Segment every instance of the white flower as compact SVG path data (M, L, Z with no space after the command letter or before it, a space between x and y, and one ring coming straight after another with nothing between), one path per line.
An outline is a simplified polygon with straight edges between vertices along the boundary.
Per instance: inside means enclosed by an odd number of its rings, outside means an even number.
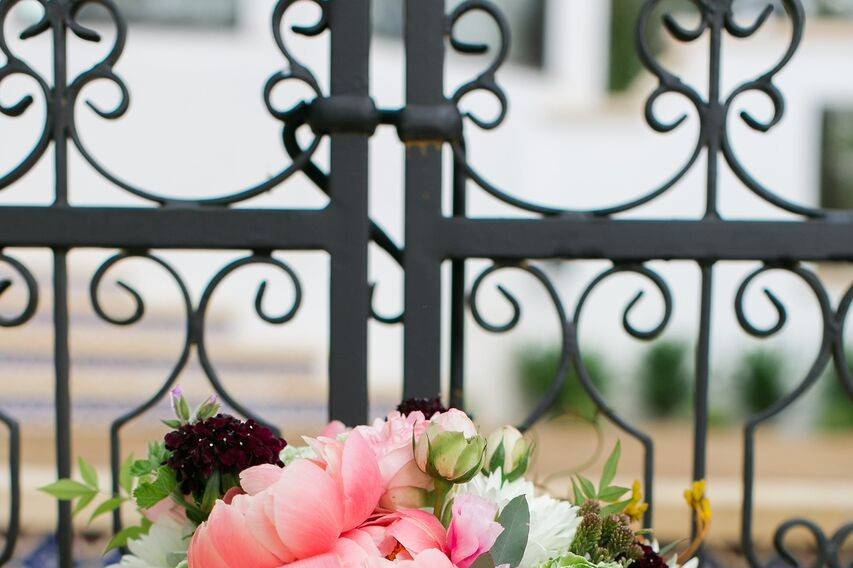
M566 554L573 540L580 520L577 514L578 508L565 501L558 500L545 495L536 496L534 484L522 478L511 482L503 482L501 469L497 470L489 475L480 474L467 483L457 486L455 494L474 494L494 503L501 509L520 494L526 496L530 512L530 528L527 546L519 568L530 568L550 559Z
M167 515L163 515L151 526L147 534L135 540L130 540L127 545L131 553L122 557L121 562L107 568L174 568L184 560L195 525L189 521L181 523Z

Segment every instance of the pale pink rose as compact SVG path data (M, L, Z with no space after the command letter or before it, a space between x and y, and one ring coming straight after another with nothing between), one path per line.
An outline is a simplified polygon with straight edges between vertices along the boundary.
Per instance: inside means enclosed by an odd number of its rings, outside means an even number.
M452 519L447 532L446 550L453 564L459 568L467 568L476 561L478 557L490 550L503 530L502 526L495 521L498 508L496 504L475 495L465 494L456 497L453 502L452 509Z
M181 525L187 523L186 509L182 506L178 504L169 496L148 509L142 511L143 516L151 522L155 522L159 519L165 516L171 518Z
M370 426L361 426L354 428L365 440L377 456L385 490L380 503L381 507L391 510L403 508L418 508L424 506L428 492L433 489L433 480L419 469L414 461L413 440L423 434L429 423L421 412L414 412L404 416L397 412L391 412L385 420L377 420Z
M429 422L432 425L438 425L442 431L454 431L463 433L466 439L472 438L478 435L478 431L476 426L470 419L467 414L457 409L451 409L443 413L439 413L433 416Z
M241 479L248 494L235 496L229 505L220 500L216 503L208 520L198 528L191 542L188 554L189 568L278 568L284 564L322 567L355 566L366 565L362 557L373 553L351 539L341 537L362 525L375 510L383 490L382 479L375 455L361 436L354 433L338 446L329 445L325 450L327 461L324 467L308 460L299 460L284 469L267 467L251 468L242 473Z

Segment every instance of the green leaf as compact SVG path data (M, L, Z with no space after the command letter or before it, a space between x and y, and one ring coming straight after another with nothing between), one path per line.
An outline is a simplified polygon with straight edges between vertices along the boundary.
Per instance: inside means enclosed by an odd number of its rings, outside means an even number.
M132 472L132 468L135 462L133 455L131 454L124 461L121 466L119 474L119 486L124 490L126 494L131 495L133 490L134 476Z
M574 497L574 504L578 506L585 504L586 499L581 491L575 478L573 476L572 480L572 485Z
M99 484L98 475L96 469L84 459L81 456L78 460L78 464L81 476L86 485L95 490L99 490Z
M487 552L479 556L471 566L470 568L495 568L496 564L490 553Z
M149 460L135 460L131 465L129 470L130 474L134 477L142 477L151 473L154 471Z
M614 503L602 507L601 512L602 517L613 514L618 514L622 512L630 503L630 499L629 499Z
M72 512L72 516L75 516L87 507L98 495L98 491L90 491L90 493L80 496Z
M93 489L85 484L69 479L61 479L51 484L40 488L38 490L47 493L62 501L70 501L74 499L91 493Z
M110 513L119 508L124 501L124 499L120 497L114 497L103 502L94 510L89 519L89 523L90 523L103 514Z
M141 483L134 492L134 498L137 504L140 508L145 509L152 507L170 495L177 486L177 482L175 472L167 466L163 466L158 469L157 474L157 478L152 482Z
M129 540L137 540L147 532L146 528L142 526L131 526L125 528L112 537L105 550L105 554L111 550L126 546Z
M617 500L630 491L631 489L617 486L611 486L599 492L599 499L606 502L611 502Z
M608 458L605 464L600 478L599 489L602 491L608 487L615 477L618 468L618 464L621 456L621 441L617 441L616 446Z
M584 495L587 499L591 500L595 500L597 497L597 493L595 487L592 482L588 479L581 475L578 475L577 477Z
M523 556L528 540L530 524L530 513L526 497L522 495L515 498L506 505L496 521L504 527L504 531L500 535L490 551L491 556L495 565L507 564L512 567L518 566Z
M183 396L181 396L178 406L178 410L179 416L185 423L190 421L191 415L191 411L187 399Z
M217 499L221 496L220 487L221 476L219 471L215 470L208 480L206 484L201 504L201 508L204 513L210 513Z
M493 472L499 468L503 469L504 462L505 458L505 449L504 444L502 440L492 456L492 457L488 466L488 471ZM502 472L503 475L505 475L509 472Z
M174 429L177 429L181 427L183 423L180 420L176 419L171 419L167 420L162 420L162 423L167 426Z

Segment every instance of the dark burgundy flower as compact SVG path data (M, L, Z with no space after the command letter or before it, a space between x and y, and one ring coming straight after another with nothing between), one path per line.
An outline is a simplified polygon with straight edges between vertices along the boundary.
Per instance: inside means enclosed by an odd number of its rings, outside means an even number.
M630 568L667 568L667 563L649 546L640 544L644 554L643 557L630 564Z
M401 414L406 415L418 411L422 412L427 419L431 418L435 414L445 412L448 410L442 403L440 398L411 398L404 401L396 408Z
M278 437L269 429L252 420L242 421L230 415L220 414L193 424L186 424L165 436L165 447L172 453L166 463L175 470L182 492L199 496L203 494L208 478L217 470L224 476L235 476L248 467L265 464L283 465L278 456L286 445L286 441Z

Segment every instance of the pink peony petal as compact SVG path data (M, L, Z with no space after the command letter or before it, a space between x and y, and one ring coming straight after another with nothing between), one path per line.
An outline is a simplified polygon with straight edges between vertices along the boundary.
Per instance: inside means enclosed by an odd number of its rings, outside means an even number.
M275 527L281 541L299 560L327 552L331 549L342 531L343 511L338 484L320 467L307 460L298 460L286 468L279 481L269 489L274 495L273 510Z
M446 542L446 532L440 521L431 513L419 510L406 510L400 511L401 519L393 523L388 529L388 534L393 537L413 556L425 550L433 548L444 549Z
M223 561L231 568L276 568L281 564L280 560L259 544L248 529L245 518L237 508L226 505L220 500L214 507L208 520L208 528L210 539Z
M268 488L279 480L284 472L283 468L270 464L265 464L249 468L240 473L241 488L250 495L254 495Z
M243 514L247 528L259 544L272 554L282 563L293 561L294 557L281 541L275 529L271 516L268 512L274 500L272 494L264 494L253 497L241 495L234 498L231 504Z
M230 568L219 555L212 543L208 531L208 527L206 523L202 523L196 531L191 541L188 552L188 562L189 568Z
M345 433L349 430L344 423L336 420L330 422L323 430L320 435L321 437L334 438L341 434Z
M375 509L383 492L383 487L380 473L376 458L369 446L358 433L353 432L344 444L342 460L342 469L341 473L344 501L344 511L343 530L347 531L361 525Z

